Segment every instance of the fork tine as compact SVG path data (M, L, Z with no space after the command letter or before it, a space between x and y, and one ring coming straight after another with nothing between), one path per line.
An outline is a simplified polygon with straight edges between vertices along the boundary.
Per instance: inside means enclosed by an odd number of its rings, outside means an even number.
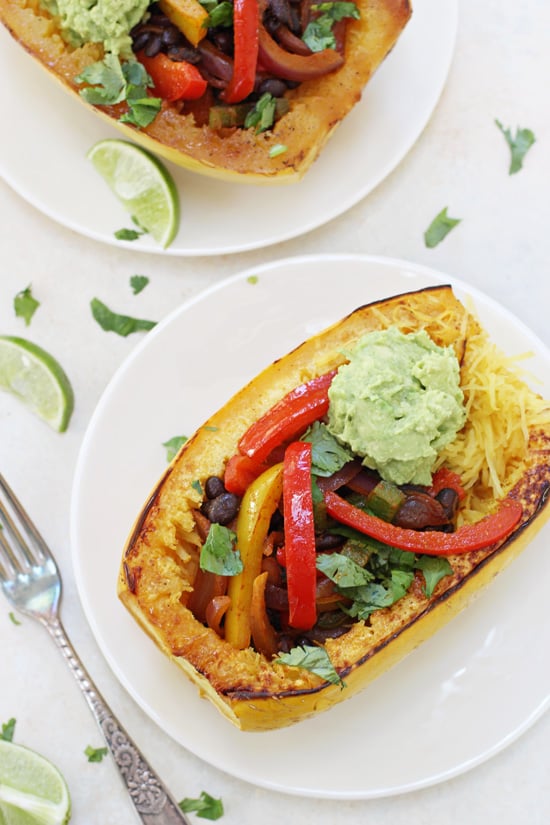
M11 548L4 535L4 530L0 528L0 581L5 581L17 573L20 568L20 565L13 553Z
M0 473L0 488L12 512L16 517L30 540L30 544L24 539L10 514L0 500L0 520L7 533L20 551L26 562L31 566L45 561L52 556L45 542L32 521L2 475ZM1 545L17 570L21 567L13 551L9 546L5 537L2 537Z

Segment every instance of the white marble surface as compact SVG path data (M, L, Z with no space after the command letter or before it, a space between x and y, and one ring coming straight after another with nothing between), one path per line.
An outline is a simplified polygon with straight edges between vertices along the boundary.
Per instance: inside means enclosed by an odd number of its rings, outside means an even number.
M264 261L306 253L357 252L401 258L434 267L471 283L510 309L549 346L550 252L548 185L550 178L550 118L548 102L550 6L543 0L514 3L509 0L461 1L456 52L445 91L423 135L398 168L364 201L323 228L266 250L221 257L189 259L145 254L98 244L61 227L27 204L5 184L0 182L0 235L2 258L0 281L0 333L27 335L58 357L73 381L77 405L68 433L58 436L4 394L0 395L0 467L24 501L57 556L65 582L62 614L65 626L102 693L177 797L198 796L202 789L224 800L224 823L299 823L307 816L321 825L348 825L360 821L394 825L515 823L520 819L532 825L546 825L550 815L550 719L547 714L510 746L474 770L434 787L396 797L363 801L313 800L258 789L206 765L173 742L131 700L110 671L90 631L77 596L68 541L71 486L79 448L94 407L118 365L136 345L138 335L124 339L102 333L89 315L89 300L95 296L129 314L161 319L182 301L224 277ZM10 621L8 605L0 599L0 723L16 717L16 740L42 751L56 762L68 779L73 801L73 821L79 825L122 825L136 820L110 760L90 765L82 753L87 744L101 746L100 734L63 661L41 627L26 619L17 627ZM508 148L493 122L496 116L506 125L530 127L538 138L519 174L508 177ZM433 251L423 245L423 231L443 206L463 222ZM29 329L13 314L12 296L30 283L41 305ZM131 296L127 279L136 272L149 276L150 284L140 296ZM327 752L326 759L345 760L345 741L339 753ZM472 706L472 725L479 724Z

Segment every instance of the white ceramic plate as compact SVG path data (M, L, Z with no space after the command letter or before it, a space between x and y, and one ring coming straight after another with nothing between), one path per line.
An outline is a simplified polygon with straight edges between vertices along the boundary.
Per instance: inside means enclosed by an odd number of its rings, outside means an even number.
M446 78L453 51L457 20L457 0L415 0L413 16L398 44L367 88L362 100L342 124L303 181L295 185L271 187L229 184L187 172L168 163L178 187L182 203L182 218L179 234L165 255L206 255L236 252L265 246L303 234L339 215L359 201L394 169L422 132L438 100ZM149 252L163 252L148 235L133 243L115 241L113 232L128 225L129 219L85 157L92 144L105 137L121 137L120 133L70 97L15 44L0 25L0 72L6 80L3 86L4 110L11 113L2 126L1 176L28 201L55 220L91 238Z
M176 666L163 656L116 599L115 585L124 542L154 483L166 467L163 442L175 435L189 434L242 385L275 358L360 305L383 297L439 283L453 283L459 298L473 297L477 310L496 342L509 353L534 352L529 369L543 383L537 389L550 396L550 353L520 322L486 296L444 275L403 262L359 256L317 256L278 261L235 276L179 308L143 340L110 383L92 419L79 456L72 506L72 543L76 576L83 605L96 639L116 675L139 705L172 737L203 760L235 776L264 787L296 794L349 799L390 795L432 784L467 770L501 749L527 728L550 703L550 658L539 653L550 648L546 591L550 573L549 524L511 567L499 576L471 607L407 658L357 696L318 717L279 731L249 734L238 731L201 697Z

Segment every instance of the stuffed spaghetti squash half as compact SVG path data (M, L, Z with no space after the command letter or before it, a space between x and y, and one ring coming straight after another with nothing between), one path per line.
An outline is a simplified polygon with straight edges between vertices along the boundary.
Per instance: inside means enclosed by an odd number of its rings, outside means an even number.
M300 180L336 127L360 99L363 88L399 38L411 14L410 0L331 0L327 3L298 2L294 0L169 0L123 0L118 5L105 0L90 4L77 0L0 0L0 19L18 42L67 88L137 143L187 169L236 182L273 183Z
M295 723L352 696L441 627L521 551L550 515L547 498L550 481L550 406L526 385L513 363L493 345L476 318L458 300L449 286L440 286L401 295L361 307L266 368L207 421L180 449L137 519L123 553L117 595L146 632L232 723L244 730L267 730ZM356 368L368 351L370 360L363 375ZM383 376L399 362L399 378Z

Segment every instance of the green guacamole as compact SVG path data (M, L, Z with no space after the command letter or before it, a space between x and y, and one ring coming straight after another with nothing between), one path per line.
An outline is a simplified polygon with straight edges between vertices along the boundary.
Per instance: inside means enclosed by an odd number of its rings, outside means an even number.
M341 367L332 382L329 392L328 430L341 442L362 458L365 466L377 470L384 479L399 484L411 483L429 485L435 460L442 448L453 440L464 424L466 415L460 385L459 364L453 349L438 347L424 331L405 335L394 327L384 331L370 333L361 338L349 357L349 362Z
M131 39L128 32L143 18L151 0L79 0L43 0L43 4L51 14L61 19L62 30L66 40L76 47L88 42L104 44L104 51L131 57Z

